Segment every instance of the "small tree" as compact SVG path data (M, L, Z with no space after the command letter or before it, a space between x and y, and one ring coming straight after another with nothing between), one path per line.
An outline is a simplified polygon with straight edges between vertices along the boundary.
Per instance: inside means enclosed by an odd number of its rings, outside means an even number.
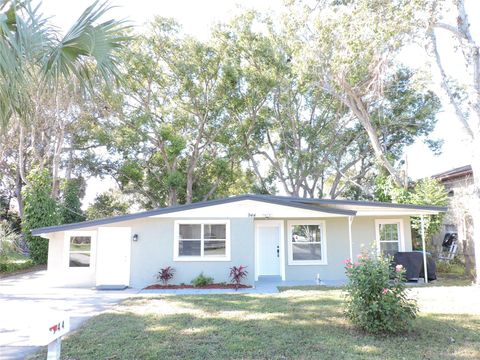
M85 220L85 216L81 208L81 199L83 196L82 186L84 181L80 178L76 179L69 179L64 181L62 185L62 200L60 210L61 220L62 224L66 224L71 223L80 222Z
M448 202L448 195L443 185L438 180L430 178L425 178L418 181L415 185L414 190L410 197L410 201L412 204L423 205L447 206ZM424 216L425 235L426 235L427 240L440 231L445 213L441 213L437 215ZM421 233L421 219L418 217L412 217L412 228Z
M416 302L408 299L405 292L404 277L405 270L400 264L396 268L392 267L390 258L371 256L364 254L359 257L359 263L352 263L350 259L345 262L345 268L348 279L347 289L346 316L355 325L367 332L375 334L393 334L410 329L418 311Z
M23 190L23 194L25 203L24 215L22 226L26 241L30 252L30 256L35 263L40 264L46 264L48 256L48 240L44 239L40 237L32 236L31 230L36 228L48 226L58 225L61 219L57 203L51 196L52 189L51 178L47 170L33 172L27 177L28 183Z
M126 214L129 208L129 204L125 202L121 199L119 195L112 191L109 191L96 196L93 204L86 211L88 220L103 218Z

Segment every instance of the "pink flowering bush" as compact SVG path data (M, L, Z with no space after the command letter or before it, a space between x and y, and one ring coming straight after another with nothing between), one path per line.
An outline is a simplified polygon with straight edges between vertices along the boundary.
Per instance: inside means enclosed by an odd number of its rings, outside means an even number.
M417 315L418 309L416 302L407 298L405 286L405 269L400 265L393 267L391 263L391 258L379 257L370 257L363 253L355 264L350 260L345 261L345 270L348 277L346 303L346 316L354 325L367 332L375 334L395 334L410 330L413 322Z

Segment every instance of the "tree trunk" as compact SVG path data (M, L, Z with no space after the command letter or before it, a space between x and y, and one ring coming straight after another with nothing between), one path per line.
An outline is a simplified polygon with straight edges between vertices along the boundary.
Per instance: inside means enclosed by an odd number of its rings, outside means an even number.
M169 191L168 200L169 204L167 205L172 206L179 204L178 203L177 190L173 188L170 188Z
M21 177L19 169L17 169L16 181L15 188L15 194L18 206L18 210L19 214L21 220L23 220L24 214L24 205L22 193L23 185L22 177Z

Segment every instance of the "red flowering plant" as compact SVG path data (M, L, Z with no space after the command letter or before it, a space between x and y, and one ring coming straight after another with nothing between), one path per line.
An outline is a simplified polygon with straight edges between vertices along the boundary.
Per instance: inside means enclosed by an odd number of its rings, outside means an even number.
M405 286L405 270L401 265L391 266L391 258L380 256L370 256L365 253L358 256L358 262L352 262L349 258L345 262L345 269L348 280L346 287L346 316L354 325L367 332L375 334L395 334L411 329L412 324L417 315L418 309L416 301L408 299Z
M160 270L157 275L157 279L161 281L163 285L167 285L169 280L170 280L173 278L175 271L173 267L169 266L166 267L161 269Z
M236 290L242 286L241 282L247 277L248 273L248 271L246 271L246 266L241 265L239 266L234 266L230 268L230 274L229 274L231 282L234 284Z

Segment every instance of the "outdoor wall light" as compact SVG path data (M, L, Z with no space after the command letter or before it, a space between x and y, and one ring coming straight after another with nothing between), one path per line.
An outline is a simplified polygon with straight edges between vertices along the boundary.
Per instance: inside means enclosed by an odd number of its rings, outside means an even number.
M138 234L134 234L132 238L133 241L136 242L137 242L139 237L138 238Z

